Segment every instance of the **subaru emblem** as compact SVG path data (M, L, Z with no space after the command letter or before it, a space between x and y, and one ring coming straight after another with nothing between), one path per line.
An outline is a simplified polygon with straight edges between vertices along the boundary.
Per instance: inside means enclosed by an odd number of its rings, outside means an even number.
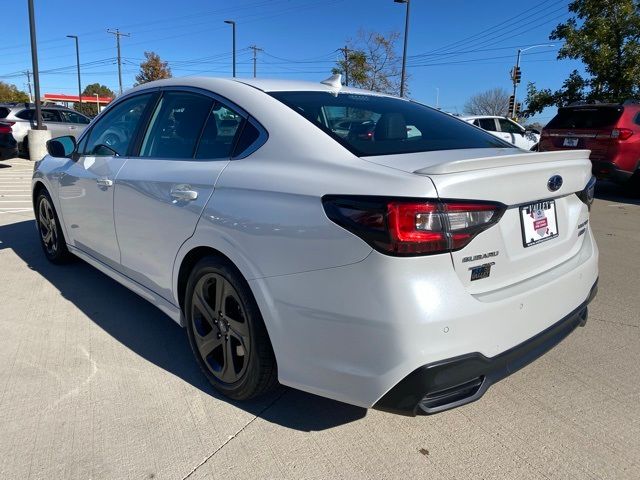
M559 175L554 175L549 179L547 184L548 188L550 191L554 192L560 189L563 183L563 178Z

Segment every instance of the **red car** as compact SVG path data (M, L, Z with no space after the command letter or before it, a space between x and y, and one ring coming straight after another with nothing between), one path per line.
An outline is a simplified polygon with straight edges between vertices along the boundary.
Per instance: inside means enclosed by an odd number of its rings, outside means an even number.
M633 177L636 182L640 177L640 104L633 101L628 101L622 104L582 104L559 108L557 115L543 129L539 146L539 151L548 151L570 149L587 149L592 151L590 157L593 167L593 173L598 179L607 178L624 184Z

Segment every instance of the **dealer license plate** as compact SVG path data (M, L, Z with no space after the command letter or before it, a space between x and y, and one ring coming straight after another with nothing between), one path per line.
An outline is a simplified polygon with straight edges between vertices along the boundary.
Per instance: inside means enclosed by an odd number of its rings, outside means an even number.
M531 204L520 207L520 214L523 242L523 247L529 247L555 238L559 235L557 223L555 200L543 200Z

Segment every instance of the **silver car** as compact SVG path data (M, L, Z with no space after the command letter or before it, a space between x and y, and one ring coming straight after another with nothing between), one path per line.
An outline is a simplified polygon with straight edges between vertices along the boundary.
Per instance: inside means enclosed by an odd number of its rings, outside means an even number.
M91 121L88 117L71 109L57 105L42 106L42 113L43 123L52 134L52 137L65 136L70 135L77 138ZM15 105L0 105L0 120L4 123L11 125L12 133L18 145L19 152L22 154L28 154L28 147L27 132L35 126L35 109L33 104L20 103Z

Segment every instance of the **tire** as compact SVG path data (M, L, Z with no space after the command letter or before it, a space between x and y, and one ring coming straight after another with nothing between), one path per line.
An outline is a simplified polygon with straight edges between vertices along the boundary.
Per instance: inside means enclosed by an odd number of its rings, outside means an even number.
M58 264L66 263L72 259L72 255L68 250L58 217L52 202L51 198L46 190L43 190L38 193L36 200L35 214L37 223L41 246L46 257L51 263Z
M277 367L274 353L258 306L246 281L233 265L223 259L209 255L195 265L188 279L184 302L184 313L190 345L200 367L213 387L225 396L235 400L247 400L265 393L277 386Z

